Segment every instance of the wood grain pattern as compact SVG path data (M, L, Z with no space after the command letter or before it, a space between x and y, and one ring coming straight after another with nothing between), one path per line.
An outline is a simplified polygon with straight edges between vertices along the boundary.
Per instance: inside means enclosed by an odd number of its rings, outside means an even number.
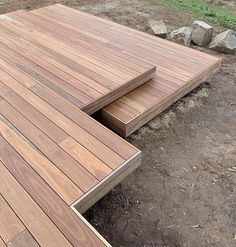
M0 229L1 237L5 243L6 242L7 242L14 238L16 236L25 229L24 225L22 224L16 215L2 195L0 193Z
M65 150L76 160L85 167L92 174L99 180L102 180L104 177L112 172L112 169L91 153L85 148L71 137L70 137L58 144Z
M32 168L56 191L67 204L71 204L79 197L84 193L64 174L51 162L31 143L15 128L4 118L0 116L0 133L3 138L18 152L25 161L29 163Z
M90 231L83 222L81 222L78 218L68 207L60 198L45 182L42 178L38 176L16 152L7 144L1 136L0 139L0 154L1 160L17 180L21 183L22 187L26 190L42 209L53 222L55 223L62 233L66 235L68 239L74 246L78 246L78 244L81 246L104 246L100 240L96 236L92 235Z
M19 112L6 102L0 102L0 108L1 114L19 130L20 130L22 134L40 150L46 156L55 164L84 192L86 192L94 186L97 182L99 181L95 178L84 168L69 155L65 152L61 148L39 129L34 125Z
M38 243L36 241L32 236L28 230L25 230L23 231L8 242L8 246L17 247L27 247L25 246L34 247L40 247Z
M29 229L41 246L50 246L57 247L61 245L68 247L72 246L68 241L61 233L52 222L29 195L6 168L1 161L3 160L1 155L0 168L0 176L1 180L0 187L1 193L8 202L24 224ZM0 138L2 142L2 137L0 137ZM2 145L0 149L2 151Z
M114 168L115 168L125 161L121 156L116 153L111 151L111 149L104 144L100 142L89 133L59 112L54 108L49 105L40 98L34 94L20 83L13 78L1 71L2 79L1 77L2 82L4 80L5 85L9 87L12 91L18 95L23 98L27 98L28 103L32 105L38 111L49 119L54 119L54 123L60 128L72 136L79 142L83 141L82 145L92 152L95 155L106 163L110 164Z

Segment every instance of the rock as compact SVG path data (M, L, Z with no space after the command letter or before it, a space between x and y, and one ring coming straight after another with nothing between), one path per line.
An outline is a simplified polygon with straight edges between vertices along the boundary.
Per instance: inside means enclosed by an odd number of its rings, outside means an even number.
M212 40L213 32L213 27L202 21L194 21L192 25L192 41L196 44L200 46L205 46L209 44Z
M190 46L192 33L192 29L189 27L182 27L182 28L175 30L170 33L168 37L169 40L176 42L180 44L184 44L186 46Z
M227 53L232 53L236 52L236 37L233 32L233 30L228 30L222 33L221 33L215 37L211 43L210 42L209 48L212 49L222 52Z
M164 22L162 21L150 21L149 23L149 27L150 27L154 35L155 35L162 38L166 38L167 34L168 33L167 28Z

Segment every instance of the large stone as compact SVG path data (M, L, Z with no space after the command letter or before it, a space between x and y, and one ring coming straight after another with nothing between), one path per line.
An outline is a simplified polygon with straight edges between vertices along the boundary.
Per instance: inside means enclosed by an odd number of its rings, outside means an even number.
M192 33L192 29L189 27L182 27L182 28L175 30L170 33L168 37L169 40L176 42L180 44L184 44L186 46L190 46Z
M167 29L167 28L164 22L162 21L150 21L149 23L149 27L150 27L154 35L158 36L159 37L165 38L166 37L168 32Z
M200 46L205 46L209 44L212 40L213 32L213 27L202 21L194 21L192 25L192 41L196 44Z
M228 30L216 36L210 44L209 48L222 52L227 53L232 53L236 52L236 38L232 30Z

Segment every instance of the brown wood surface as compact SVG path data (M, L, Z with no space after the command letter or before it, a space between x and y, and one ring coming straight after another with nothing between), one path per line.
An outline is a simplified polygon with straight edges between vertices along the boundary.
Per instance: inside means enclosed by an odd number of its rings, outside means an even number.
M0 193L0 229L1 237L5 243L11 240L12 239L24 230L26 229L19 219L5 199Z
M102 122L112 128L123 136L127 136L172 104L202 82L211 76L220 66L221 59L200 52L144 33L120 25L67 7L63 5L59 4L32 11L34 14L48 20L64 26L65 28L75 30L78 36L82 39L86 33L89 38L89 42L94 41L95 49L102 49L107 52L113 50L121 49L120 58L125 53L129 54L129 61L136 63L134 60L138 56L144 60L157 66L157 71L155 78L129 93L102 109L100 113L100 118ZM79 46L73 42L73 38L69 41L65 41L66 34L60 34L53 34L60 36L60 40L65 43L70 43L74 48ZM80 45L87 47L82 41ZM86 112L86 107L83 108Z
M62 245L66 247L70 247L71 245L58 229L41 209L18 182L4 165L1 161L3 160L1 155L0 168L0 174L1 180L0 187L1 193L19 217L22 222L24 222L25 226L29 229L41 246L52 246L56 247ZM0 137L1 143L2 144L2 137ZM2 151L2 145L1 149Z
M141 158L140 151L98 123L79 109L83 108L88 114L93 112L142 84L152 77L155 67L149 63L141 60L117 47L108 43L108 39L99 36L95 33L89 31L87 23L81 30L69 23L56 21L32 12L17 11L3 16L0 21L0 142L0 247L12 246L16 247L31 246L110 246L107 242L97 233L81 215L74 213L75 207L83 211L92 205L137 167L141 164ZM143 102L149 99L144 95Z
M79 219L68 207L63 201L47 184L35 171L30 168L30 167L2 137L0 137L0 156L3 163L16 179L19 181L22 186L36 202L58 228L67 238L73 246L78 246L78 244L81 246L104 246L100 240L93 234L92 235L89 228L82 222Z
M92 51L88 47L80 46L75 46L72 44L81 42L88 43L92 46L96 44L96 38L90 38L89 33L81 35L75 30L53 21L49 21L45 18L30 12L21 11L8 14L9 18L0 20L0 27L2 31L0 35L0 57L19 69L31 77L37 82L62 97L75 106L79 108L84 107L89 114L94 112L128 92L144 83L152 77L156 67L144 61L140 61L141 66L132 66L127 58L127 67L125 58L120 61L114 60L109 60L109 53L99 53ZM66 44L65 39L69 41Z
M12 239L12 240L8 242L8 246L11 247L9 246L16 247L27 247L25 246L34 247L39 247L39 245L36 241L32 236L28 230L25 230L23 231Z
M1 193L0 195L0 234L1 232L0 245L1 247L6 246L11 247L9 246L18 247L24 247L28 246L33 247L39 247L39 245L30 233L26 228L22 221L19 218L13 210L13 209L2 195Z
M0 237L0 247L6 247L6 245L1 236Z

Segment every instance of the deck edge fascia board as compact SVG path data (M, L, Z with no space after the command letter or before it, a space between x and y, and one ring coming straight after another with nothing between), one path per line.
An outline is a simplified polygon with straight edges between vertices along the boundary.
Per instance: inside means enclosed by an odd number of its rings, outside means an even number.
M138 152L120 166L96 185L88 192L82 196L76 201L72 204L71 203L71 208L75 208L78 212L82 214L83 213L87 210L99 200L113 188L118 184L126 177L141 165L141 151L138 151Z
M70 206L72 207L70 207L75 214L79 217L90 230L97 236L106 247L112 247L102 235L88 222L89 221L85 219L82 214L78 212L78 210L74 207Z

